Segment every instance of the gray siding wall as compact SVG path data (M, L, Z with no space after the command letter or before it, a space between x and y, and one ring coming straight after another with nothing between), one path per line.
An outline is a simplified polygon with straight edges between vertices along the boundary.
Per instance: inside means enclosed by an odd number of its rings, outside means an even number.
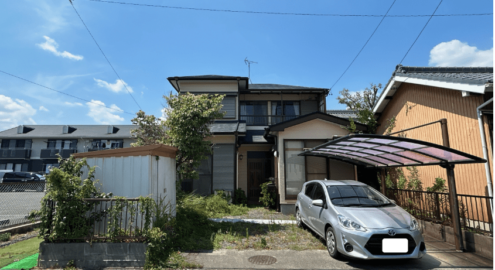
M301 115L304 115L318 111L318 105L317 101L301 101Z
M234 96L225 96L222 102L223 108L222 106L221 112L226 112L224 119L227 118L232 119L236 118L236 97Z
M227 190L234 191L234 167L235 157L234 148L234 144L223 144L219 145L215 145L213 149L213 190Z

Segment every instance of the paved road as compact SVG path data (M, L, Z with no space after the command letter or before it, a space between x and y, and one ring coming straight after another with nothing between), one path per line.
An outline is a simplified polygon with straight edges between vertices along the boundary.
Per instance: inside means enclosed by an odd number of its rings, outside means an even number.
M421 269L493 269L493 261L477 255L473 253L460 253L455 251L454 247L440 240L429 238L425 238L428 254L421 259L395 260L377 260L369 261L344 259L336 260L330 257L326 251L294 251L290 250L280 251L261 251L249 250L245 251L225 250L197 253L184 253L183 255L191 261L194 261L203 265L205 269L316 269ZM249 262L248 258L256 255L266 255L275 257L277 262L270 265L256 265Z
M0 228L17 224L23 223L28 221L25 217L33 210L38 210L40 207L40 202L43 196L44 196L44 192L36 192L28 190L24 192L0 192ZM1 222L5 220L9 220L9 223Z

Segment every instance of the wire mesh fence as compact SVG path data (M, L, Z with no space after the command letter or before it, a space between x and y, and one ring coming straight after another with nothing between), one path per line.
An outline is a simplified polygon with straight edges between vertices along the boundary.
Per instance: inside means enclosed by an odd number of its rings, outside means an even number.
M45 194L45 182L29 182L27 183L4 183L0 184L0 229L30 222L28 218L29 213L33 210L39 210L41 206L41 200Z

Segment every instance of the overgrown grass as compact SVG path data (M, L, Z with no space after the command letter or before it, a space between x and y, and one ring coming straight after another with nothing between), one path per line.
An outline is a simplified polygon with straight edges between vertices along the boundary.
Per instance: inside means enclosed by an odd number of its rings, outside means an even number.
M0 249L0 268L9 265L15 261L20 260L27 257L39 252L39 244L44 240L37 238L32 238L27 240L16 243Z
M246 214L250 208L245 205L241 205L229 204L226 198L221 191L218 195L211 195L206 197L193 194L189 194L184 196L179 202L179 207L185 208L192 209L205 216L209 218L219 218L228 215L234 215L232 216L242 215Z

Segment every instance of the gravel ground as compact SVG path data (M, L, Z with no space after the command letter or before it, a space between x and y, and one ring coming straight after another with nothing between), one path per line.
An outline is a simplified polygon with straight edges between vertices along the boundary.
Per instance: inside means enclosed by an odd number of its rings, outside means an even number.
M34 230L36 231L32 231L22 234L18 234L11 236L10 240L5 242L0 242L0 248L2 248L18 242L29 239L35 237L37 237L39 233L38 230Z
M239 216L225 216L222 218L237 219L266 219L271 220L269 219L278 220L295 220L295 217L292 215L285 215L280 212L276 212L275 210L270 210L260 207L259 208L255 208L250 210L247 214Z

